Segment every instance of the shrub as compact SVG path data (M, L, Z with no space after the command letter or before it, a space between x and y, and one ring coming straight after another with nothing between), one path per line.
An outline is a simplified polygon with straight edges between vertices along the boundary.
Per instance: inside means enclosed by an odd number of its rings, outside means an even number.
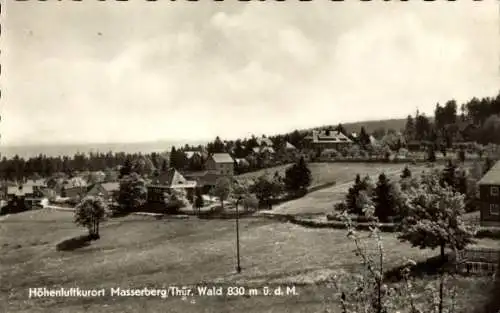
M255 195L251 194L244 196L242 200L242 205L245 210L254 210L258 209L259 205L259 201Z
M334 210L338 212L343 212L347 210L348 208L345 202L341 201L343 202L336 203L334 206Z

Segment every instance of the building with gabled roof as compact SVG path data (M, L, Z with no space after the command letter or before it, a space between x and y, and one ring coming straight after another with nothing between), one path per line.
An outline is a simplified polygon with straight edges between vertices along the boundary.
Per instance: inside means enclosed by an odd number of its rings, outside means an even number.
M151 183L147 185L148 197L148 202L163 202L165 198L165 193L170 193L172 189L185 189L189 198L193 198L194 190L197 186L197 182L192 180L188 180L179 172L175 168L171 168L166 172L160 174L157 178L152 179Z
M264 146L271 147L273 146L273 144L272 140L266 137L263 136L259 138L256 138L256 141L259 146L262 147Z
M189 160L193 158L194 157L200 157L200 158L202 157L202 153L199 151L184 151L184 155L185 154L187 159Z
M500 226L500 160L478 181L479 188L480 200L480 217L481 225L489 226L488 225Z
M205 166L208 172L213 173L224 176L234 176L234 159L227 153L216 153L209 156L205 164Z
M314 130L311 135L305 137L307 147L317 150L328 149L334 149L338 150L348 146L354 142L341 132L333 130L326 130L320 131Z
M111 202L116 201L118 197L118 195L120 188L120 184L117 182L103 182L105 183L100 182L102 183L97 183L93 185L87 193L86 195L89 196L99 196L103 197L106 201Z
M251 150L256 154L265 154L263 153L271 154L275 154L275 151L273 147L267 146L261 146L259 147L255 147Z
M297 148L289 142L287 140L285 143L285 150L296 150Z

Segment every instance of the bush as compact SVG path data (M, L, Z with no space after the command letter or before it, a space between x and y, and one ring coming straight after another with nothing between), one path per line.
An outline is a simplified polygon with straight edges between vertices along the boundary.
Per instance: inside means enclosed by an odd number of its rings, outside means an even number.
M255 195L251 194L249 195L248 195L243 198L241 203L244 209L247 210L255 210L259 208L259 201Z
M340 221L342 217L342 214L343 210L338 211L335 207L335 211L326 215L327 220L330 221ZM336 207L338 205L337 203Z
M476 233L475 237L478 238L483 238L500 239L500 228L490 227L481 227Z

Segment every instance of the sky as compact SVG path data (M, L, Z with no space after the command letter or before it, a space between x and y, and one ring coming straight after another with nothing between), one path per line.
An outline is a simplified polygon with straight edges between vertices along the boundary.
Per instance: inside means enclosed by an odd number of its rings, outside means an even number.
M313 1L308 3L288 0L284 2L263 2L113 1L7 2L3 12L1 50L2 73L0 80L2 91L0 132L2 144L8 145L107 142L138 142L161 140L203 140L218 137L230 139L254 135L283 133L291 130L344 122L404 117L418 110L431 115L436 103L453 99L463 102L473 97L495 96L500 89L500 1L410 2Z

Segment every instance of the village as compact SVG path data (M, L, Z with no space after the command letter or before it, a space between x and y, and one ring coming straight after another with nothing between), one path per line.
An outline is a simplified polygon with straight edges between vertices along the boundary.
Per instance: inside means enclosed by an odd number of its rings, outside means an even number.
M498 3L483 1L382 1L281 2L274 1L218 2L191 1L8 1L1 10L1 48L0 195L0 313L163 312L192 313L500 313L500 98L498 67Z

